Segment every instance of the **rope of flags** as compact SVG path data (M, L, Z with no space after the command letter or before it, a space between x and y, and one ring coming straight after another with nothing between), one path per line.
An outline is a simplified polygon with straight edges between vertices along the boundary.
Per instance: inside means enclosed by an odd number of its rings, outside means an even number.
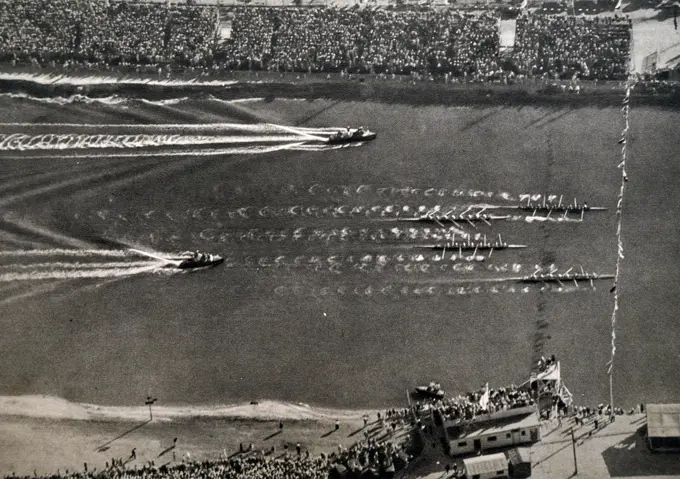
M616 327L617 315L619 308L619 295L618 286L621 262L624 258L622 236L623 203L625 188L628 178L626 168L627 148L629 129L630 94L634 84L634 80L629 80L626 84L625 96L622 103L622 110L625 125L618 142L621 146L621 157L618 167L621 171L621 184L616 208L617 224L616 234L617 244L617 256L614 283L610 291L614 296L614 305L611 320L611 357L608 363L608 371L611 385L611 377L613 373L614 361L616 350Z

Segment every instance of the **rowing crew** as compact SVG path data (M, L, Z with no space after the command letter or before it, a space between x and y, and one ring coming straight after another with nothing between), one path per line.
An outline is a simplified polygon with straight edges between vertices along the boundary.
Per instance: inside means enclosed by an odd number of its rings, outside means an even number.
M418 216L411 218L403 218L404 221L435 222L442 226L442 223L449 222L458 225L458 223L468 223L474 227L474 223L483 222L489 225L491 220L504 220L510 218L510 215L497 216L483 213L489 207L484 207L476 213L472 212L473 207L470 207L461 213L456 214L454 209L442 214L438 208L432 209Z
M528 282L549 282L572 281L585 281L601 279L612 279L614 275L600 275L596 273L587 273L565 273L561 274L547 273L543 274L535 273L531 275L523 277L521 281Z
M557 212L582 214L587 211L603 211L607 208L599 207L591 207L586 202L578 203L575 197L573 203L567 204L562 204L563 197L560 196L558 203L547 202L544 196L544 201L541 203L532 203L530 198L527 198L526 203L519 203L521 204L517 207L522 210L537 212Z
M445 243L425 245L418 246L419 248L453 250L491 250L495 249L499 250L504 249L514 249L525 248L525 245L521 245L509 244L503 240L500 234L498 235L498 239L494 241L490 241L486 238L486 234L481 240L475 240L465 239L456 241L455 234L449 239Z

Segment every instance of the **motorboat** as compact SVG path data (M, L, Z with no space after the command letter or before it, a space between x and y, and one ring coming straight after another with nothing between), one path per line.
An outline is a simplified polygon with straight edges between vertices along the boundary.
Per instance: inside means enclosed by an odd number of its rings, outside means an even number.
M441 399L446 396L439 383L432 382L427 386L419 386L415 388L416 394L423 397L434 399Z
M330 144L339 144L374 140L378 135L374 132L362 128L354 129L347 128L349 129L339 131L328 138L327 142Z

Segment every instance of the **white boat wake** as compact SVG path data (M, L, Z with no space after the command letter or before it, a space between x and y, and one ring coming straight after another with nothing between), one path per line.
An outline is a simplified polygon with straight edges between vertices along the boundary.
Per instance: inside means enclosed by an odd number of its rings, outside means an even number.
M197 135L153 135L147 134L125 135L56 134L34 135L16 133L14 134L0 134L0 151L60 150L85 149L105 149L110 148L125 149L170 146L199 146L241 144L276 143L293 143L305 141L306 137L288 135L254 136L219 136ZM316 136L308 139L316 140Z
M100 157L167 156L245 154L269 153L281 150L320 151L359 146L363 143L332 145L327 143L329 136L339 128L303 128L265 123L250 125L228 123L135 125L107 124L96 125L64 123L36 124L21 123L1 123L0 128L23 131L0 134L0 151L17 152L43 151L48 152L69 152L79 150L143 150L129 153L108 152ZM15 158L32 159L93 157L93 155L69 156L30 156L22 155ZM31 135L27 130L43 130ZM42 132L51 128L54 132ZM187 131L197 133L186 135ZM72 131L63 132L67 128Z
M79 267L71 268L65 268L61 267L53 268L54 264L46 268L35 268L30 271L17 271L0 273L0 282L30 281L76 279L93 279L112 278L130 276L151 273L157 271L162 271L162 266L157 262L150 265L145 261L143 266L113 267L100 268L102 267L88 268Z

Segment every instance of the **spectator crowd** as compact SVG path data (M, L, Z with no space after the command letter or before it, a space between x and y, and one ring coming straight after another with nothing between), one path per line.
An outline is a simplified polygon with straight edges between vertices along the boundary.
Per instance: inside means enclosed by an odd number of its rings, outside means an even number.
M446 420L461 421L471 420L480 415L491 414L498 411L523 407L534 405L535 402L528 390L512 385L508 387L503 387L496 389L483 389L436 402L435 406L442 414Z
M508 52L500 52L500 15L494 10L473 13L427 7L408 9L355 8L233 7L220 13L217 8L208 6L78 0L13 0L0 2L0 62L29 63L44 65L86 65L91 68L146 65L161 68L190 68L205 72L242 69L249 70L337 73L413 74L484 81L523 75L549 78L620 79L626 76L631 42L631 25L628 19L618 17L594 18L532 14L517 19L515 47ZM230 26L230 35L222 41L219 34L222 25Z
M241 7L233 10L232 36L224 45L225 60L234 68L250 68L320 72L385 73L404 74L428 72L434 74L489 74L498 67L499 38L498 17L489 13L475 15L449 10L436 10L398 11L383 9L344 9L318 8L310 9L254 8Z
M600 80L622 80L627 78L631 41L631 21L620 16L604 17L527 15L517 19L515 51L513 53L513 61L517 69L530 75L567 79L577 74L581 77Z
M113 457L101 470L89 468L86 462L82 471L62 471L42 476L34 473L33 479L188 479L193 478L216 479L313 479L367 477L391 477L406 466L412 457L408 454L413 450L412 433L418 423L412 409L392 409L377 413L377 420L371 423L365 415L363 427L351 435L363 432L363 439L356 441L349 447L338 446L337 450L329 454L322 453L318 456L313 456L298 443L292 451L285 442L283 453L279 454L273 446L269 451L258 450L251 444L246 448L242 443L239 452L216 460L195 461L188 454L176 463L174 450L177 440L163 453L173 450L173 460L161 465L156 465L153 460L142 466L137 460L136 448L127 460ZM14 474L6 479L25 479ZM336 422L335 431L339 431L340 423ZM284 426L282 421L279 427L282 432Z
M43 65L52 63L63 64L70 62L100 66L128 64L150 64L171 63L184 66L206 64L211 60L217 36L218 12L213 8L202 8L186 5L174 5L170 7L157 4L79 0L14 0L0 2L0 62L33 62Z

